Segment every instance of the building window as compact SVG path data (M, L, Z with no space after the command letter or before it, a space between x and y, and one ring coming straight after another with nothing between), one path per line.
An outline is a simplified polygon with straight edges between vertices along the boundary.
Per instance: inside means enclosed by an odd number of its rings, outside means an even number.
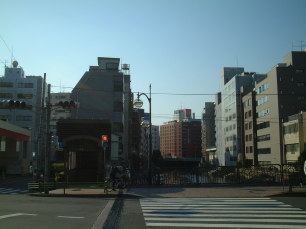
M269 148L261 148L263 149L258 149L258 154L271 154L271 149Z
M250 153L253 153L253 146L250 146Z
M13 94L11 93L0 93L0 98L5 99L5 98L8 99L13 98Z
M261 166L267 166L271 165L271 161L260 161L257 163Z
M260 94L268 89L269 87L268 83L266 83L264 84L258 88L256 89L256 93L259 94Z
M299 132L299 128L298 123L293 123L295 124L288 125L284 127L284 133L287 134L292 134L297 133Z
M297 82L297 86L300 87L304 87L305 85L305 83L303 82Z
M34 86L34 84L32 83L18 83L18 88L33 88Z
M0 115L0 120L9 121L11 121L11 116L7 115Z
M33 98L33 94L17 94L17 98L20 99L32 99Z
M6 150L6 137L4 136L0 136L0 150L1 152L5 152Z
M258 136L257 139L258 142L266 141L270 140L270 134L265 134L267 135Z
M296 69L295 72L298 73L303 73L304 71L304 69Z
M306 100L306 97L304 96L299 95L297 98L297 99L301 101L302 100Z
M252 129L252 122L249 122L249 129Z
M265 116L269 114L269 108L267 109L265 109L257 113L257 117L259 118Z
M262 122L264 123L257 124L257 130L258 130L270 127L270 122L268 121L266 122Z
M13 87L13 82L0 82L0 87Z
M299 152L300 150L299 144L298 143L296 144L289 144L285 145L285 152L288 153L294 154Z

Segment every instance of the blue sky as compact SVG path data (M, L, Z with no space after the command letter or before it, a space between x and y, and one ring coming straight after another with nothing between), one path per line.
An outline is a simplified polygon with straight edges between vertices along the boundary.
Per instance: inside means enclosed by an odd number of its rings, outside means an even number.
M64 91L69 92L91 65L97 65L97 57L117 57L131 66L131 86L133 92L148 92L150 82L152 86L152 124L159 124L172 120L174 109L189 108L200 118L205 102L213 102L215 93L219 91L221 67L244 67L246 71L266 73L276 64L282 62L285 55L292 50L300 50L301 39L306 45L306 0L201 0L111 0L88 0L84 1L56 0L51 1L39 0L0 0L0 75L4 74L4 62L10 63L12 57L18 61L28 75L42 75L47 72L47 80L52 86L52 92ZM183 96L166 94L180 94L206 94ZM144 98L144 108L148 111L148 105Z

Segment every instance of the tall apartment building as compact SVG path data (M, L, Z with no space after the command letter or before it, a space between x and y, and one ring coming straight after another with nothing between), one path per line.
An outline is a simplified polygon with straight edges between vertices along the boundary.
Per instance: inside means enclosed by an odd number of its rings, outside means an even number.
M219 145L217 145L217 155L220 165L236 165L238 161L238 153L241 153L241 114L241 101L240 88L243 86L251 86L253 82L252 74L248 73L244 73L244 68L229 68L227 67L222 69L221 90L221 115L217 113L216 117L220 117L222 118L218 121L222 121L221 128L216 130L216 137L224 141Z
M19 66L17 61L13 61L12 67L5 67L5 75L2 77L0 77L0 100L9 100L22 101L26 103L26 109L0 109L0 119L8 121L8 122L27 129L31 131L31 137L29 145L30 159L34 154L33 162L33 166L42 167L43 164L42 159L43 161L42 149L39 149L39 139L42 134L41 123L46 122L42 117L42 103L46 99L47 93L43 94L44 81L41 76L25 76L24 70Z
M215 103L213 102L205 102L205 107L202 114L202 122L201 124L202 128L201 132L202 140L202 155L205 161L206 162L210 162L214 163L215 154L215 150L211 151L212 148L215 148L215 141L216 143L215 136ZM213 155L209 154L213 153Z
M120 70L120 58L114 58L98 57L98 66L90 66L89 70L82 77L72 91L71 95L71 99L80 103L80 106L71 112L71 118L80 119L94 119L107 120L111 122L112 130L112 135L118 136L119 142L119 151L117 160L126 160L130 149L129 144L129 122L131 110L131 95L130 82L129 65L123 64Z
M306 110L306 51L292 51L284 59L284 63L275 65L267 74L267 77L263 80L256 83L254 90L256 94L256 108L257 142L257 147L258 161L259 165L277 164L286 163L285 154L283 150L283 144L282 123L287 122L289 116L293 115Z
M160 126L160 149L161 153L164 158L201 158L201 120L179 121L174 121L170 122L166 123Z

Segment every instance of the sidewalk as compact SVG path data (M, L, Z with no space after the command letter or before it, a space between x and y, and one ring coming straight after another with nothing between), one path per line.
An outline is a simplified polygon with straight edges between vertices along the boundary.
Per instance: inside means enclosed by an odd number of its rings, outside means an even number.
M240 186L218 185L213 185L209 186L196 186L192 187L186 186L187 187L177 186L151 186L131 188L123 190L110 191L107 193L105 193L103 188L76 188L58 189L49 191L49 194L41 193L32 193L29 195L44 196L56 196L58 197L63 196L70 197L68 196L81 197L98 197L111 198L116 197L129 198L156 197L160 198L163 197L167 198L168 197L172 198L175 197L208 197L262 197L279 195L292 196L300 195L301 196L306 196L306 187L293 187L292 192L289 192L288 186Z

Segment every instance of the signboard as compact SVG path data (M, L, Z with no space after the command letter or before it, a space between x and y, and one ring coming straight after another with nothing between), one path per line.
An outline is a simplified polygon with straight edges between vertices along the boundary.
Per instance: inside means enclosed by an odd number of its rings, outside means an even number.
M304 173L306 176L306 161L305 159L304 166Z

